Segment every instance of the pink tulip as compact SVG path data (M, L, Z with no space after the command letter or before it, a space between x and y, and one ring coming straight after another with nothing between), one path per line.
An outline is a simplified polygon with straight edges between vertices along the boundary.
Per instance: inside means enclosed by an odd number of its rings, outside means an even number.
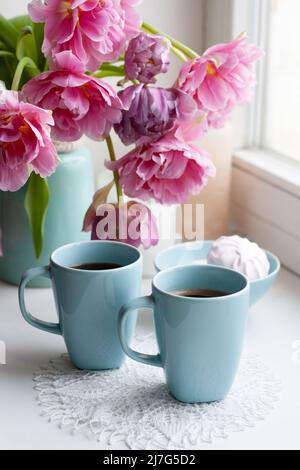
M177 83L178 88L194 97L200 109L207 113L209 125L217 128L223 126L230 115L234 107L238 104L243 104L250 101L252 97L252 91L255 84L255 64L262 56L262 51L255 46L248 43L247 37L241 37L227 44L221 44L208 49L203 56L188 62L182 68Z
M203 187L207 184L209 177L214 177L216 171L212 161L207 153L204 151L177 139L175 135L171 133L160 140L156 142L147 144L136 148L121 159L114 163L106 163L107 167L114 171L119 171L120 177L120 183L124 190L127 196L147 200L153 198L160 203L165 204L172 204L185 203L191 195L198 194Z
M32 0L29 6L29 13L33 21L45 23L45 36L42 50L46 57L50 58L60 52L69 50L84 63L86 70L93 71L97 69L101 63L116 60L125 49L127 41L139 33L141 23L134 7L140 2L137 0Z
M50 137L50 128L54 123L51 113L30 104L19 101L18 93L10 91L0 91L0 190L5 191L17 191L27 182L32 170L36 173L43 177L50 176L55 170L59 161L55 148Z
M45 72L29 81L23 88L22 94L29 102L41 107L52 110L55 123L52 133L53 139L64 141L75 141L85 135L97 141L103 139L110 133L112 126L120 121L122 116L121 112L122 104L113 88L103 80L92 77L84 74L82 63L70 52L66 51L56 55L55 69L49 72Z
M156 220L150 209L143 204L131 201L121 206L117 204L104 204L98 207L92 226L92 240L117 240L136 247L142 246L147 249L157 245L159 240L159 234Z

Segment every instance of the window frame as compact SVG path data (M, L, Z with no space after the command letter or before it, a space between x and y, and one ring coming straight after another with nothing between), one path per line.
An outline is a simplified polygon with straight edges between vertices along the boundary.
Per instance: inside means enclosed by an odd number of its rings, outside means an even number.
M255 95L255 99L249 109L249 140L250 146L266 150L264 143L265 128L264 126L267 104L266 91L268 76L268 68L269 62L267 53L269 46L270 18L270 0L254 0L254 14L252 19L249 19L250 24L251 36L255 44L258 44L266 53L264 60L260 61L257 67L257 82ZM253 17L258 20L254 22ZM237 5L237 0L234 1Z
M299 225L293 221L300 217L300 162L285 155L279 154L264 146L264 122L266 107L266 99L265 88L267 83L268 55L258 66L258 80L255 99L251 105L236 112L233 118L234 134L238 136L234 144L236 148L233 159L232 225L232 231L241 233L255 240L270 250L277 253L287 268L300 275L300 234ZM268 51L268 44L270 21L270 0L204 0L204 44L206 48L214 43L229 41L238 36L242 31L246 31L253 42L260 45L264 50ZM257 193L261 196L262 205L257 202ZM276 203L279 210L273 210ZM248 192L243 188L248 187Z

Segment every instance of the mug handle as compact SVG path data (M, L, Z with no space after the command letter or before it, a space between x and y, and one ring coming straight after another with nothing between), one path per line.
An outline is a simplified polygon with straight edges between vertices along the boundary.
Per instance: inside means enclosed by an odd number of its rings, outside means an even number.
M43 331L57 335L62 335L60 324L56 324L43 321L37 319L28 312L26 308L25 299L25 289L29 282L36 277L43 277L51 279L51 273L49 265L48 267L40 267L34 268L28 271L23 275L19 288L19 303L22 314L26 322L27 322L32 326Z
M125 353L132 359L138 362L148 365L158 367L163 367L161 358L160 354L156 355L149 355L140 353L131 349L127 343L126 338L126 319L130 312L142 308L149 308L153 310L154 304L154 300L152 296L147 297L142 297L134 300L121 308L119 315L119 321L118 325L120 342Z

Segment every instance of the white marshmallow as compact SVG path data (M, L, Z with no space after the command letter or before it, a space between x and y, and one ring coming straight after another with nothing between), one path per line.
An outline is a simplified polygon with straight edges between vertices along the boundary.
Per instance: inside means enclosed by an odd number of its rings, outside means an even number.
M227 267L237 271L243 274L251 281L264 278L268 275L270 268L270 264L266 253L255 243L251 242L246 238L245 238L236 235L228 237L224 236L215 241L208 255L208 263L214 265Z

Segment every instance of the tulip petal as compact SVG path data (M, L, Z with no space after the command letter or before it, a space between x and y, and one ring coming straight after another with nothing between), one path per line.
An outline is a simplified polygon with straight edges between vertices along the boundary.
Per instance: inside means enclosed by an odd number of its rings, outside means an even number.
M0 162L0 191L9 191L14 192L19 190L27 181L29 177L29 169L28 165L20 165L16 168L12 169Z
M41 147L37 158L31 162L32 169L42 177L47 177L52 175L57 167L58 161L54 146L49 142L47 146Z

